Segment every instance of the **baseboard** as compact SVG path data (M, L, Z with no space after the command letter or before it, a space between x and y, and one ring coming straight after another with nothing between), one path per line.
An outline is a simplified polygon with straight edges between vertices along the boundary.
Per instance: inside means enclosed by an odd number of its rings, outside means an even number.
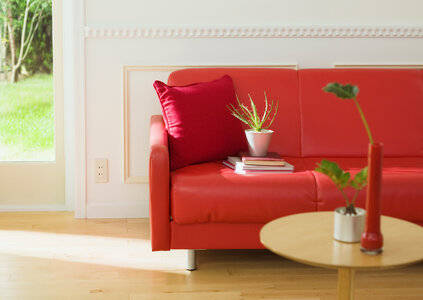
M87 203L86 207L87 217L88 219L95 218L143 218L149 216L149 203L136 203L132 202L120 203L106 203Z
M135 203L131 202L129 203L90 203L86 204L87 218L140 218L149 217L149 203ZM65 204L47 204L45 205L0 205L0 212L30 212L53 211L68 211Z
M30 212L49 211L68 211L65 204L45 204L43 205L0 205L0 212Z

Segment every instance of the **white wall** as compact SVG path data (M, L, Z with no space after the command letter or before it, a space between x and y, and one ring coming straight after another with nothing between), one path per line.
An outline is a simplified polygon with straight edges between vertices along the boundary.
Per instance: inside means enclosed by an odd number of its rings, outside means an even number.
M298 64L300 68L317 67L332 67L336 64L423 64L423 2L418 0L366 0L288 0L218 0L214 1L182 0L176 1L116 0L85 0L85 60L86 146L86 196L88 217L148 216L148 186L144 180L147 175L148 139L149 115L160 112L159 105L151 85L154 79L165 79L169 71L145 70L131 71L128 87L130 109L129 122L130 166L132 175L145 183L129 184L123 182L124 166L123 67L128 66L231 65L273 65ZM97 157L109 159L109 184L94 184L94 161ZM180 28L188 29L203 28L194 35L177 32ZM289 34L283 28L294 28ZM214 37L217 32L225 37ZM164 33L166 37L154 37ZM379 34L386 37L370 37ZM410 37L399 38L403 34ZM364 26L363 31L357 30Z
M181 0L176 1L168 0L157 1L147 0L86 0L86 22L87 26L116 24L127 25L162 25L166 24L175 25L292 25L337 25L341 24L354 25L373 25L377 24L388 25L414 25L422 23L422 13L423 3L419 0L297 0L220 0L209 1Z

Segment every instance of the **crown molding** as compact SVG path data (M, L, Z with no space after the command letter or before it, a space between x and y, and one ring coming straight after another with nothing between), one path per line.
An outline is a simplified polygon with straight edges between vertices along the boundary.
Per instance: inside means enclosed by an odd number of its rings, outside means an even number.
M112 39L116 38L135 39L157 39L176 38L180 39L185 38L423 38L423 26L273 26L254 26L236 27L232 26L222 27L201 27L197 26L185 27L150 27L146 26L140 27L97 27L85 26L85 37L91 39Z

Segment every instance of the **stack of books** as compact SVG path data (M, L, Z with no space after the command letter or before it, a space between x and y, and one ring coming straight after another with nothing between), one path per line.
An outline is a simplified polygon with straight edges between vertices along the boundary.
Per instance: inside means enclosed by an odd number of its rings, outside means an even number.
M242 152L237 156L230 156L225 160L222 163L226 166L234 170L237 174L262 173L289 173L294 171L294 166L285 161L281 156L274 152L270 152L264 157L256 157L250 156L248 152Z

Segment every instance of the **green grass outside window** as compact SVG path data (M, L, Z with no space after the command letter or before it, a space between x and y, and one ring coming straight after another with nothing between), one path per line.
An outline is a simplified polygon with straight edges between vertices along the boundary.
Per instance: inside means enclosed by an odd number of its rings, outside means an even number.
M45 74L38 74L22 80L15 84L10 84L6 82L0 82L0 161L24 161L33 160L37 161L50 160L54 160L55 156L54 151L54 108L53 85L53 76Z

